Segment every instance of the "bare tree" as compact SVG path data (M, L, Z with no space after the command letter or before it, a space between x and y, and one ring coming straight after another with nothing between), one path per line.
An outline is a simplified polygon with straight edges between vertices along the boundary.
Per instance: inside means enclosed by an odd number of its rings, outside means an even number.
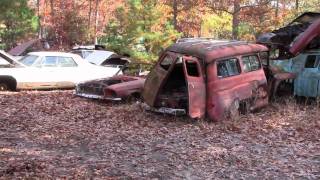
M96 0L95 3L95 8L96 6L95 11L95 20L94 35L94 43L96 44L98 43L97 34L98 23L99 21L98 22L99 14L99 10L98 12L100 0Z
M89 7L88 20L88 28L90 28L91 22L92 6L92 1L91 0L87 0L89 1Z
M241 8L240 4L240 0L234 0L233 6L233 10L232 17L233 15L232 22L232 37L233 39L237 39L238 37L238 30L240 22L239 16Z
M279 14L279 0L276 0L276 4L275 13L275 17L277 18Z
M175 30L178 30L177 23L178 9L178 5L177 0L173 0L173 23Z
M42 29L41 22L40 7L40 0L37 0L37 9L38 23L39 27L38 34L38 38L41 39L42 37Z

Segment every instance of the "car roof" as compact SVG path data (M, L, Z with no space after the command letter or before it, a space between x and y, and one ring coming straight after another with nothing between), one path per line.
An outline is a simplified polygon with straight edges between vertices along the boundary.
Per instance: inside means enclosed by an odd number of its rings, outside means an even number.
M29 55L44 56L58 56L73 57L80 57L79 55L71 53L62 52L46 51L42 51L38 52L31 52L27 54Z
M245 54L251 53L255 52L268 51L268 47L258 44L249 43L244 41L228 40L218 40L198 38L192 39L179 41L166 49L173 52L189 55L202 59L206 62L204 63L209 63L217 59L220 59L226 57L230 57Z

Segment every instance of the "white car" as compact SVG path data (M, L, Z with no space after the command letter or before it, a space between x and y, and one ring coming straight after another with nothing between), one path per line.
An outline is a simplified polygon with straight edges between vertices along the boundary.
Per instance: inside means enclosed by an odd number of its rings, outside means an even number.
M54 52L33 52L26 55L26 56L19 60L18 66L6 68L0 68L0 91L10 90L31 89L42 89L65 88L74 88L76 84L80 82L102 78L110 77L119 73L121 68L109 67L105 67L94 65L83 59L78 55L70 53Z

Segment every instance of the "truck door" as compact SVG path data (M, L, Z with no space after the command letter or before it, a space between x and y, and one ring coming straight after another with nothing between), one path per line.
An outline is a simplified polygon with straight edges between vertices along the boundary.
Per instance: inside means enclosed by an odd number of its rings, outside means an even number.
M198 59L189 57L183 57L183 62L184 72L188 89L188 104L189 116L192 118L200 118L204 117L206 110L206 88L204 78L201 67L199 63Z
M154 105L160 90L161 90L168 76L172 70L175 64L176 60L177 59L175 54L173 53L168 52L162 56L159 62L152 70L148 75L148 76L145 82L143 93L142 93L144 101L149 105L152 106Z
M316 97L320 96L320 90L319 92L320 82L320 69L319 71L320 65L320 56L315 54L312 54L307 56L306 61L304 68L300 74L297 77L294 82L294 94L299 96L312 97Z

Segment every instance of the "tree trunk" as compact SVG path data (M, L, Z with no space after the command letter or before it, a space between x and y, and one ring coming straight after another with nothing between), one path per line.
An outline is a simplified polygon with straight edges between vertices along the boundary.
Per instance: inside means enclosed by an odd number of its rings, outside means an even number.
M54 9L54 0L50 0L51 16L51 18L54 19L55 12Z
M177 23L178 9L178 5L177 0L173 0L173 21L174 29L178 31Z
M232 25L232 38L234 39L238 39L238 30L240 22L239 18L240 10L240 0L234 0L233 8L233 12L232 16L233 14Z
M296 0L295 7L298 12L299 9L299 0Z
M88 20L88 27L90 30L91 20L92 6L92 1L90 0L89 1L89 7Z
M41 23L40 8L40 0L37 0L37 9L38 23L39 28L38 26L39 29L38 30L38 38L41 39L42 37L42 30Z
M278 18L279 12L279 0L276 0L276 6L275 13L275 17Z
M96 0L96 2L95 7L96 5L95 12L95 20L94 35L94 43L97 44L98 43L97 36L98 21L99 12L98 14L98 12L99 0Z
M51 22L53 26L54 34L54 38L57 43L59 42L58 34L58 30L56 25L55 24L55 13L54 4L54 0L50 0L51 17Z

